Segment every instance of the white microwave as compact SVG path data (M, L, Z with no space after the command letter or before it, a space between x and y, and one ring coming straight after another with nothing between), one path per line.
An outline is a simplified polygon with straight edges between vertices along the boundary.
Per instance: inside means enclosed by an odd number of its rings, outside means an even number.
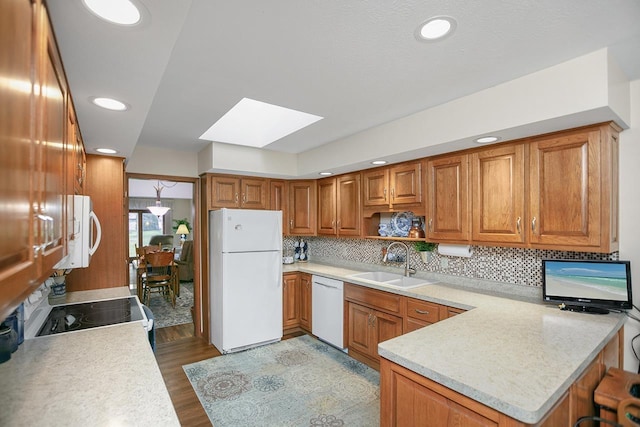
M69 223L73 229L73 233L68 243L67 255L53 267L57 269L63 269L84 268L89 266L91 257L95 252L100 244L101 236L101 228L100 223L92 208L90 196L73 195L68 196L68 206L73 206L73 218Z

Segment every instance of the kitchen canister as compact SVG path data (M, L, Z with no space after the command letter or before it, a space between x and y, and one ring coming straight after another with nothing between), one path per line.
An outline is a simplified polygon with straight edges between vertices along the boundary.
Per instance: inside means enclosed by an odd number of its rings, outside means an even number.
M17 339L17 335L15 331L9 326L3 322L0 325L0 363L8 361L11 357L11 353L15 352L18 347Z

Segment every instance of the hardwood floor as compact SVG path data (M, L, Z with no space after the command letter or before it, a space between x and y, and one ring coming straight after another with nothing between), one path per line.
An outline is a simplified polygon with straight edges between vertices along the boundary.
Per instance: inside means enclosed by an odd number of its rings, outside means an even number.
M216 348L209 344L207 339L194 337L193 324L188 324L156 329L156 359L180 422L182 426L211 426L209 419L181 366L221 355ZM282 337L287 339L305 334L301 332L295 332Z

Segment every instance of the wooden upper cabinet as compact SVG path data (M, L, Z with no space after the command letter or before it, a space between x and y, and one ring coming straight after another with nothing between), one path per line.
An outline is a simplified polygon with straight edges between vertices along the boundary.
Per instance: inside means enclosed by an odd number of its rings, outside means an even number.
M269 196L267 179L230 176L209 175L209 202L208 204L210 209L225 208L262 209L267 209Z
M530 217L527 227L529 240L533 247L553 249L560 246L567 249L585 250L611 253L616 250L618 245L617 221L618 211L618 147L617 130L608 125L603 125L597 128L587 129L564 133L553 137L533 141L530 145L529 180L529 195Z
M64 149L66 140L65 127L67 120L67 85L56 43L44 6L40 8L44 41L42 45L41 58L38 75L41 92L36 100L36 169L38 176L36 180L37 208L36 212L39 241L41 246L42 270L49 271L62 257L64 252L65 208L65 188Z
M464 154L440 157L429 161L427 168L428 205L427 238L442 241L464 242L468 241L470 236L469 225L468 176L468 155Z
M336 200L337 230L337 235L348 236L360 236L362 219L360 173L349 174L336 177L336 187L337 191Z
M523 143L475 152L471 156L472 184L472 241L477 242L506 243L524 243L526 235L524 228L526 222L525 211L525 151Z
M422 162L411 162L388 167L372 169L362 172L363 186L363 203L366 208L375 207L384 207L389 209L393 209L395 205L409 205L422 203L422 181L421 176Z
M288 211L287 207L288 203L287 192L287 186L285 180L270 180L269 183L270 194L269 209L282 211L282 231L284 235L288 235Z
M361 233L362 212L361 207L360 174L349 174L331 178L326 178L319 180L317 185L318 197L318 234L325 235L359 236Z
M336 218L336 200L337 196L336 183L336 178L325 178L319 180L317 184L318 198L318 208L317 229L318 235L337 235Z
M299 181L290 181L288 184L288 189L289 205L288 203L289 234L294 235L316 235L316 221L317 185L315 180L301 180Z
M2 204L0 211L0 222L2 229L2 239L0 239L0 319L4 319L14 307L30 293L31 286L37 285L38 273L34 250L34 214L33 210L34 195L31 185L31 175L34 167L32 157L35 147L35 138L32 132L30 117L33 99L31 93L13 88L12 82L32 82L31 72L34 62L32 47L35 24L33 17L32 1L26 0L0 2L0 73L3 77L0 81L0 97L4 108L0 116L0 197Z
M70 98L67 110L68 119L67 124L67 133L66 156L65 160L67 163L65 167L67 171L67 181L66 190L67 194L83 195L86 176L86 154L79 127L76 116L75 109Z

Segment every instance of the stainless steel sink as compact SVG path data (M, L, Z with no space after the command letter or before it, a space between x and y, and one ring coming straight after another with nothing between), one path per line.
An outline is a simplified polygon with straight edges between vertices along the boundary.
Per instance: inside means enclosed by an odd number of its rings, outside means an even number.
M424 279L412 277L408 277L398 274L386 272L374 271L372 272L366 272L354 274L349 276L360 280L388 286L400 289L409 289L435 283L435 282Z

